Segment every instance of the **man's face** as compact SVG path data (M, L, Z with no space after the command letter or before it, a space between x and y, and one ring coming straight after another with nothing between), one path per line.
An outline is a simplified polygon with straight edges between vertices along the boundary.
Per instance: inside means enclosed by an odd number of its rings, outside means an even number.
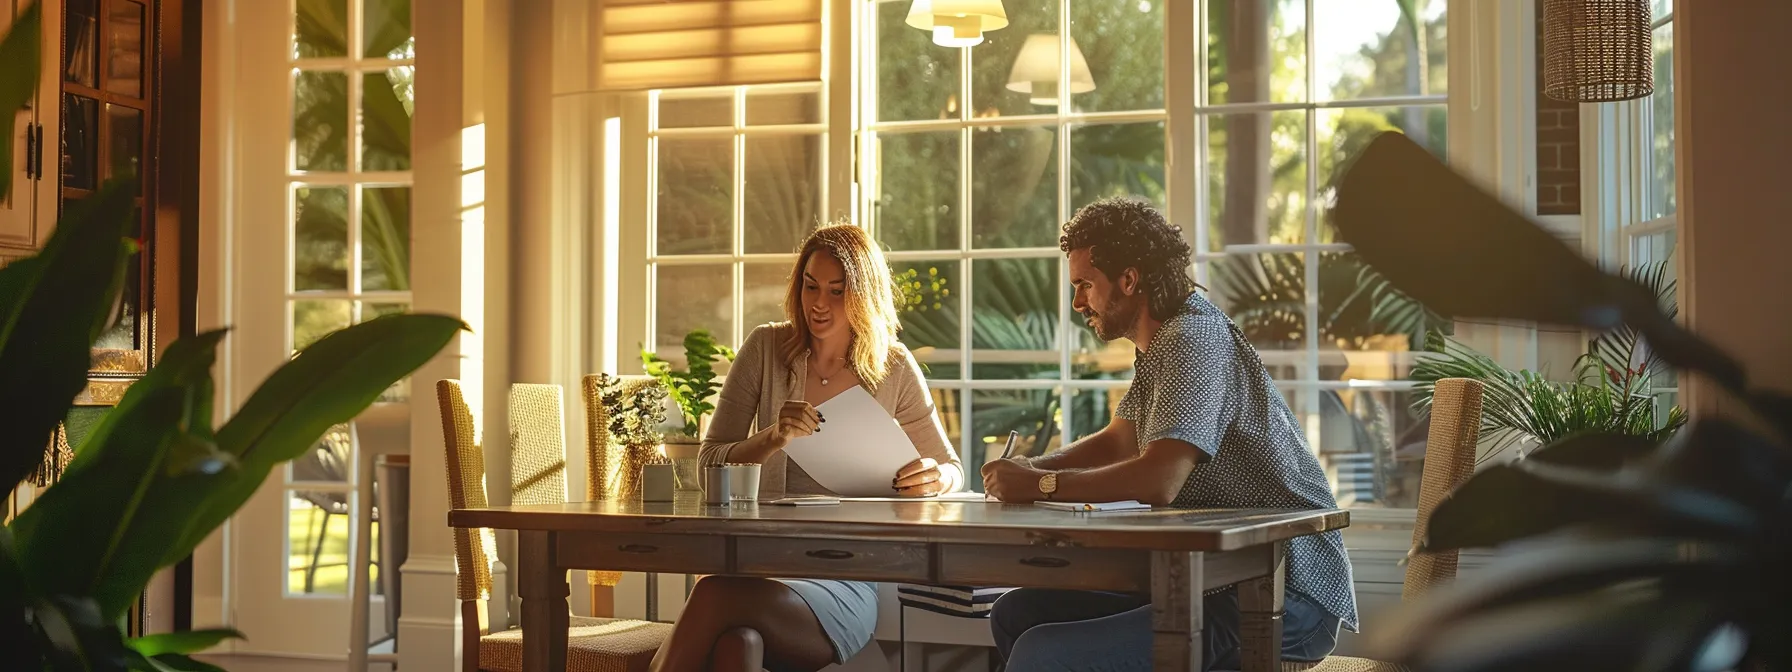
M1092 264L1090 248L1072 250L1068 255L1069 277L1074 290L1072 308L1084 317L1097 336L1105 342L1125 337L1136 323L1143 305L1143 296L1136 291L1136 272L1129 269L1118 278L1111 278Z

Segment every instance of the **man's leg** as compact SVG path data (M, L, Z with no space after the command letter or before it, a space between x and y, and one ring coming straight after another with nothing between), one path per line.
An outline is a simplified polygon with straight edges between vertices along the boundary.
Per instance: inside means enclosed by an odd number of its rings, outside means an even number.
M1124 594L1068 590L1023 588L1008 592L998 599L992 608L990 618L992 634L997 648L1004 661L1008 661L1017 641L1029 630L1042 625L1083 621L1114 615L1149 604L1145 598Z
M1281 659L1290 661L1315 662L1324 659L1336 646L1340 620L1315 602L1294 590L1285 592ZM1241 666L1239 627L1240 613L1235 590L1226 591L1204 598L1204 638L1206 655L1206 670L1238 670Z

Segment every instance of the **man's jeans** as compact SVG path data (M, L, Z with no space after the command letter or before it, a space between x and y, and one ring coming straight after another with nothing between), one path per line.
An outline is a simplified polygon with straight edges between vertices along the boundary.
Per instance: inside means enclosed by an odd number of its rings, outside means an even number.
M1152 668L1152 633L1150 601L1139 596L1114 593L1045 589L1018 589L1003 595L992 608L991 625L995 643L1010 671L1019 672L1149 672ZM1340 620L1305 596L1290 590L1285 593L1282 659L1293 661L1320 661L1336 646ZM1239 633L1240 613L1235 590L1230 590L1203 598L1203 639L1205 670L1240 670Z

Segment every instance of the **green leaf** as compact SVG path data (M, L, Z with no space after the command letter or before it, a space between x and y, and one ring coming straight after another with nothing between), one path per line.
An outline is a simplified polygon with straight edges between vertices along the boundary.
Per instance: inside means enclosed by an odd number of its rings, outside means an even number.
M0 268L0 324L10 321L11 317L22 304L24 295L35 280L37 274L42 264L38 257L32 256L14 260Z
M49 644L47 653L53 670L128 670L131 651L125 644L116 621L103 618L96 604L89 598L64 595L53 595L35 602L30 614Z
M18 112L27 104L36 88L40 68L42 13L41 2L31 2L12 24L11 30L0 41L0 63L6 64L0 71L0 201L6 200L11 193L14 128Z
M225 473L230 482L207 498L201 510L194 512L167 562L179 561L242 506L276 466L304 454L331 426L350 421L374 402L383 391L434 357L466 325L456 318L441 315L397 314L378 318L330 334L304 350L270 376L216 434L217 445L239 461L241 468Z
M211 664L196 660L184 655L170 653L152 657L142 658L146 667L142 668L154 672L227 672L222 668Z
M1429 519L1428 536L1420 546L1422 551L1491 547L1571 527L1590 524L1637 529L1701 539L1732 539L1756 533L1761 523L1760 515L1734 501L1706 492L1643 480L1627 471L1615 476L1525 460L1492 466L1477 473L1439 504Z
M153 539L152 534L167 538L174 529L148 530L149 535L131 533L139 515L147 511L142 506L187 415L187 394L183 388L159 388L121 415L120 426L129 430L114 433L107 459L79 472L66 474L11 524L18 538L22 567L37 589L43 593L91 596L103 620L111 621L123 614L161 564L161 555L137 545ZM186 518L192 512L150 509L146 512L165 521Z
M166 654L188 654L199 653L214 647L228 639L247 639L242 633L233 629L210 629L141 636L127 642L133 649L145 656L154 657Z
M1553 443L1528 453L1525 459L1556 465L1609 473L1614 472L1627 465L1640 462L1654 456L1659 447L1656 442L1644 437L1610 434L1581 434Z
M144 377L133 383L119 403L95 425L76 449L76 456L64 472L65 476L78 473L94 464L105 461L108 454L105 447L113 433L119 429L120 418L145 399L152 391L164 389L202 387L193 391L192 398L193 407L187 421L187 430L210 437L212 417L211 372L216 360L216 350L228 330L214 330L176 341L169 346L157 363Z
M40 254L38 272L26 284L19 306L0 327L0 408L7 409L7 428L0 435L0 485L11 487L37 466L53 431L64 418L75 396L84 388L90 363L90 347L112 310L117 287L126 268L125 232L131 224L132 196L122 183L108 182L96 197L62 220Z
M1655 600L1641 590L1581 594L1524 603L1478 613L1448 628L1409 631L1381 627L1372 655L1430 672L1489 672L1509 670L1626 670L1660 672L1689 669L1702 644L1726 616L1716 596L1677 594Z

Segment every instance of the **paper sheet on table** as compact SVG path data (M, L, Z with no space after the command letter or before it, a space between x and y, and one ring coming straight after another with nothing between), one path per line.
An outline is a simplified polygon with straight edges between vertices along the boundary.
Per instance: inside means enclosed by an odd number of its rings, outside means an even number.
M840 501L859 502L894 502L927 501L976 502L1000 502L997 500L988 498L984 493L972 492L957 492L955 493L944 493L929 497L914 498L879 496L855 497L842 497Z
M899 470L920 457L912 443L896 422L863 387L855 386L817 407L825 420L821 432L790 441L783 451L821 485L841 496L889 496L892 492L892 481Z

